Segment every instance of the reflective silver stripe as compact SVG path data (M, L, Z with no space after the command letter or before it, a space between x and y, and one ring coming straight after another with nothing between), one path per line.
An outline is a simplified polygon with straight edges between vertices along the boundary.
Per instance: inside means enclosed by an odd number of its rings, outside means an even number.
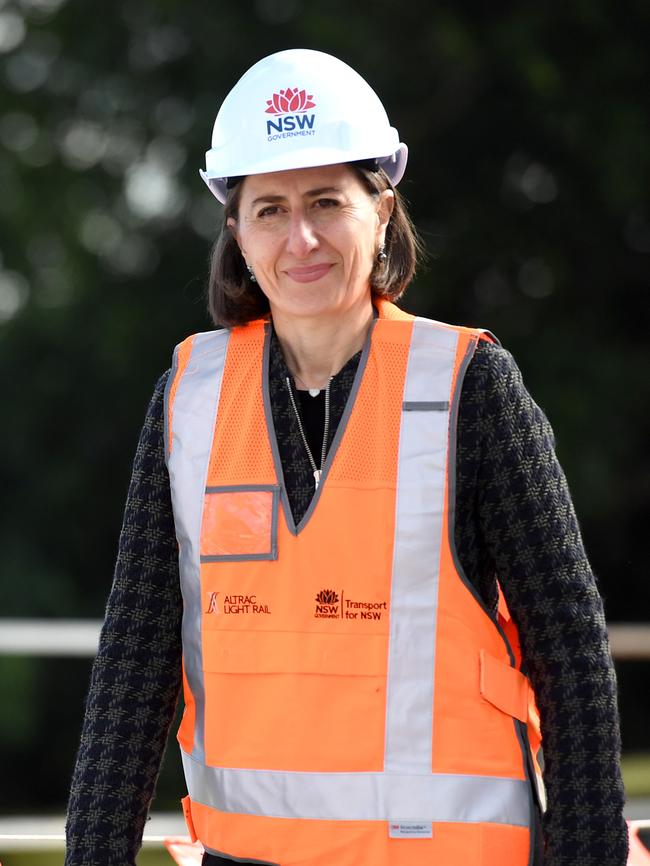
M207 767L182 752L185 776L192 801L226 812L286 818L345 821L438 822L480 822L528 826L529 802L526 782L514 779L450 774L408 775L381 773L304 773Z
M204 760L205 689L202 674L200 540L202 513L208 465L213 441L214 428L229 335L226 330L195 335L189 361L176 389L172 421L172 450L168 461L176 533L179 546L179 564L184 607L182 630L184 664L188 683L196 704L196 713L193 756L198 760Z
M435 649L439 564L443 517L449 416L447 411L404 411L402 415L398 461L395 538L391 597L390 638L387 691L385 757L386 774L404 773L427 774L431 772ZM428 320L416 319L414 323L404 391L404 403L449 403L458 336L456 331Z
M404 402L402 407L403 411L449 411L449 401L440 401L436 402L430 401L422 401L418 402Z

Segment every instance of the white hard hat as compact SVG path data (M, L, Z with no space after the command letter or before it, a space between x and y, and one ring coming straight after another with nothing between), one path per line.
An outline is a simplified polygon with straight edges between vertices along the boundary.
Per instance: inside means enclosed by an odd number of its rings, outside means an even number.
M400 142L397 130L391 127L385 110L377 95L362 77L345 63L326 53L305 49L292 49L279 52L262 59L248 70L229 93L220 108L213 128L212 147L206 154L206 171L199 172L219 202L225 202L228 179L254 174L372 159L385 171L393 184L397 184L404 174L408 151L406 145Z

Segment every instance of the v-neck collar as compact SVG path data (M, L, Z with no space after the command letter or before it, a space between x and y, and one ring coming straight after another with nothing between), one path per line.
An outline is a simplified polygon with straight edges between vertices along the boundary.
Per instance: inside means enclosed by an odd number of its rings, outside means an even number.
M262 376L264 409L269 440L271 446L277 479L281 490L281 500L289 530L296 536L306 525L317 506L322 491L327 481L329 470L334 460L349 420L361 382L369 354L376 318L375 316L366 336L354 379L341 417L327 454L318 489L314 492L308 507L300 520L296 525L287 490L271 403L269 381L269 372L273 331L271 322L266 323L263 355ZM286 366L283 358L282 363Z

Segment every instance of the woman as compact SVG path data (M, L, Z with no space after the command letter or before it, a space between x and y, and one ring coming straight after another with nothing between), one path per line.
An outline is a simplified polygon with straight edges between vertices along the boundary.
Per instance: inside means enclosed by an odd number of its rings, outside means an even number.
M204 864L255 863L354 866L361 864L624 864L626 847L614 678L602 611L547 421L526 392L514 362L489 333L412 318L394 305L414 273L417 242L396 187L406 166L406 150L367 83L335 57L296 49L261 60L240 80L219 110L204 178L225 209L226 223L213 255L209 302L215 323L227 328L184 340L155 391L138 449L116 571L92 682L68 815L68 865L134 863L182 676L186 708L178 735L189 793L183 802L188 828L205 846ZM536 778L537 720L530 682L541 714L548 806Z

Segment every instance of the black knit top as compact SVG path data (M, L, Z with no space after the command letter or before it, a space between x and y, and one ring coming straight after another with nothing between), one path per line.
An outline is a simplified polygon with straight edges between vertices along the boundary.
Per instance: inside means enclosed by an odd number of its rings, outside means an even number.
M600 596L587 560L565 478L555 456L553 434L547 419L528 394L512 356L499 346L481 341L467 370L461 393L457 439L455 538L460 564L488 606L495 609L497 574L520 634L524 660L535 691L541 715L548 808L543 818L544 866L624 866L627 858L627 832L622 816L624 797L619 767L620 742L615 679ZM138 444L125 511L115 575L93 672L68 809L66 866L134 866L181 684L181 599L168 473L164 462L163 397L168 372L157 383ZM272 343L269 382L272 409L289 501L297 523L308 506L315 486L284 378L289 374L276 337ZM344 410L359 359L358 354L332 379L331 390L332 437ZM297 407L310 414L309 431L323 430L313 416L317 408L302 405L311 397L300 395ZM312 438L317 465L320 450L317 438Z

